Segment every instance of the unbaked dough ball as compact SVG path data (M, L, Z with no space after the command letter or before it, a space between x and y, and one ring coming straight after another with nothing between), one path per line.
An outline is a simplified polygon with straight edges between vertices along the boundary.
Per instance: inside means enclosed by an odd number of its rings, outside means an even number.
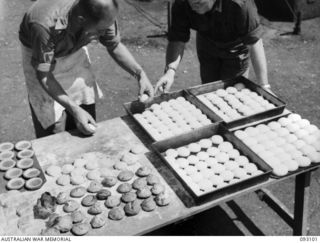
M182 157L188 157L190 154L190 150L188 148L184 147L181 147L177 149L178 155Z
M56 181L57 184L61 186L65 186L70 184L70 176L68 175L62 175L58 177Z
M61 169L62 174L69 174L74 170L74 166L70 164L65 164Z
M219 145L220 144L224 142L222 141L224 141L222 136L218 135L214 135L214 137L213 135L211 139L213 143L214 144Z
M55 165L53 165L49 166L46 170L46 172L49 176L56 177L57 177L61 175L61 169L60 167Z

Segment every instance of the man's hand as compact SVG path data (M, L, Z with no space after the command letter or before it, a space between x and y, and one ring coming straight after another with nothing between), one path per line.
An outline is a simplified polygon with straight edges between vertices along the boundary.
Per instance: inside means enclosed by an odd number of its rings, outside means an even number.
M79 129L79 131L85 135L91 135L96 131L91 128L90 128L89 124L91 124L95 127L97 126L95 121L90 114L79 106L73 110L73 116L75 120L77 128Z
M154 96L154 89L150 81L147 76L143 71L139 79L139 83L140 89L139 94L140 98L143 94L146 94L150 97L144 102L147 103L153 100Z
M170 89L174 81L174 77L175 71L171 69L170 69L160 78L155 87L155 93L159 92L161 93L165 93L169 92Z

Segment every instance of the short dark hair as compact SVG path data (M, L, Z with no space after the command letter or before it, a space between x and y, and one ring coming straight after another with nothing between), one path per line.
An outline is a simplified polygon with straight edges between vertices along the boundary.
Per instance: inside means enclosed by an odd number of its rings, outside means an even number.
M106 17L105 14L105 6L98 1L100 0L79 0L79 6L83 13L84 17L88 18L93 21L96 22L98 22ZM119 5L118 0L111 0L112 3L116 9L119 9Z

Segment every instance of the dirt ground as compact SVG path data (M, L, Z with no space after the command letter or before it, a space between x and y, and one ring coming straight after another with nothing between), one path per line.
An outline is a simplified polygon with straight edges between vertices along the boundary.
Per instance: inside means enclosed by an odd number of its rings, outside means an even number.
M264 41L268 63L269 80L273 91L287 103L288 108L300 114L311 121L314 125L320 126L320 86L319 82L320 72L320 44L320 17L302 22L302 34L298 36L282 36L281 34L292 30L292 23L284 22L272 22L262 19L265 31ZM23 14L33 2L26 0L0 0L0 132L0 142L27 139L34 139L34 134L24 81L20 57L20 45L17 32ZM245 234L262 235L290 235L292 232L289 226L253 194L249 194L236 200L236 204L232 203L222 205L199 215L188 221L167 227L152 234L160 235L241 235ZM166 28L166 10L164 1L154 1L150 3L140 3L140 7L152 17L150 22L136 8L122 0L121 7L121 14L119 18L123 41L145 69L150 79L154 85L163 72L166 41L164 38L147 38L148 35L161 34L161 29L156 25ZM89 47L93 64L100 85L104 93L104 99L100 101L97 106L98 116L96 120L100 121L124 115L123 103L136 99L138 90L136 81L118 67L108 55L102 46L97 44ZM181 89L199 84L199 73L193 38L188 45L183 61L179 69L173 89ZM309 218L310 222L309 235L320 235L320 199L318 194L320 187L319 171L313 173L311 187ZM279 185L269 188L278 198L285 202L289 209L293 210L293 195L294 187L293 180L287 180ZM250 78L254 80L254 76L251 72Z

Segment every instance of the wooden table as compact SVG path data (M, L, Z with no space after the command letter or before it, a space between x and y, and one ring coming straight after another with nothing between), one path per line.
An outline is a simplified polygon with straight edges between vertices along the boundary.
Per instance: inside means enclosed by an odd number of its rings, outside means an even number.
M147 151L139 163L147 165L154 166L164 179L163 181L171 197L171 203L168 207L157 208L157 210L151 213L142 212L138 216L125 218L123 221L108 221L107 226L101 229L91 231L89 235L142 235L165 226L192 216L216 206L220 204L234 199L242 195L252 192L257 192L261 199L271 205L276 211L293 229L293 235L305 235L307 232L307 217L311 169L279 179L270 179L260 184L234 193L198 206L195 206L192 199L185 191L179 182L155 154ZM41 165L44 169L49 165L53 163L62 164L71 162L82 153L93 151L100 151L115 159L134 144L143 143L149 148L150 141L132 121L130 118L117 118L99 123L99 126L95 135L91 137L81 137L75 133L71 134L66 132L33 141L33 147L39 160ZM295 200L294 214L289 213L285 206L279 203L277 199L267 191L263 189L272 184L280 182L291 177L296 177ZM50 191L54 194L59 192L59 187L49 177L47 182L39 191L33 192L26 192L13 196L11 200L13 207L18 197L20 205L24 199L34 203L43 191ZM20 232L13 230L7 234L21 234ZM31 232L27 230L22 234L34 234L38 231ZM37 221L34 225L41 225L42 222ZM4 215L7 219L11 215Z

